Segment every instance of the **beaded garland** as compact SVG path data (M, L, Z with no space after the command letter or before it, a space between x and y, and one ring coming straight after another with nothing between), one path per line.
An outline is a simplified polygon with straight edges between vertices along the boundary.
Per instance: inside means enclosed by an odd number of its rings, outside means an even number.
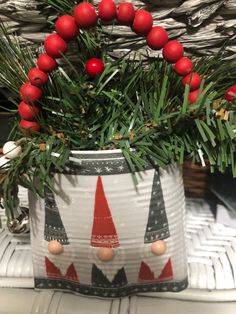
M173 64L173 68L176 74L183 77L182 84L184 85L188 84L191 91L188 98L190 104L195 103L200 92L199 89L201 82L201 78L196 72L192 72L193 64L191 60L184 56L184 49L182 44L177 40L168 40L168 35L165 29L160 26L153 26L153 20L152 16L147 10L141 9L135 10L133 4L126 2L122 2L117 7L113 0L101 0L97 9L90 2L83 2L77 5L74 10L73 16L68 15L64 15L58 18L55 24L56 33L49 35L44 42L45 53L38 56L37 67L32 69L28 74L29 81L22 85L20 89L21 100L30 106L34 106L42 96L42 92L40 88L48 81L48 74L57 67L56 59L61 57L68 50L68 42L79 35L79 29L88 29L95 26L99 19L105 22L110 22L116 19L119 24L129 25L135 33L146 37L147 44L152 50L162 49L163 58L169 63ZM24 129L29 129L33 131L39 131L40 127L35 116L30 115L28 119L26 114L22 113L22 106L19 106L19 114L21 118L20 127ZM101 74L104 68L102 60L98 60L94 67L88 70L88 64L91 60L88 60L86 69L87 74L93 77ZM230 87L225 94L225 99L231 101L235 99L234 88ZM36 111L32 108L31 112Z

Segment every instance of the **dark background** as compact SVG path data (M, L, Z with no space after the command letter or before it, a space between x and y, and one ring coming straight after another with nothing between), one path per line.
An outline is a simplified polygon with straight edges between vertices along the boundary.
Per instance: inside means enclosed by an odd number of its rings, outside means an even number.
M2 146L7 140L9 132L10 132L11 126L14 115L13 113L9 112L9 109L15 109L15 105L14 105L8 101L4 95L0 92L0 146Z

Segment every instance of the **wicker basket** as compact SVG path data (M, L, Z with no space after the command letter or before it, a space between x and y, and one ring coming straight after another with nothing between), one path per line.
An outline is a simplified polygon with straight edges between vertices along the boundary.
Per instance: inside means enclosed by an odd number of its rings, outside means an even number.
M200 165L194 164L193 164L191 160L188 160L184 162L183 167L183 179L185 191L185 195L188 197L204 198L212 196L212 194L210 190L210 168L208 164L204 167Z

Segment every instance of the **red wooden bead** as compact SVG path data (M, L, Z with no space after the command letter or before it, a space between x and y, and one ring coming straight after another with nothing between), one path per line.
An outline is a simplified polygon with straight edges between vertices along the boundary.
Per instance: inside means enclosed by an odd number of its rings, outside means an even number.
M20 89L20 95L22 100L27 103L33 103L39 100L42 96L42 90L37 87L32 85L32 84L28 82L24 84L23 84Z
M236 86L235 84L234 86L232 86L228 89L227 90L225 93L225 99L228 101L232 101L236 99ZM233 95L234 93L235 95Z
M124 24L128 25L132 24L135 16L135 11L134 7L131 3L125 2L121 3L120 3L117 10L117 18L118 22Z
M37 132L40 130L40 125L35 121L31 121L21 120L19 124L19 127L25 129L32 131ZM24 129L23 131L26 135L27 133L24 132Z
M57 34L52 34L47 37L44 42L44 46L47 53L47 54L53 58L57 58L62 57L62 53L63 54L67 51L68 47L67 43L64 40L64 39Z
M35 120L35 119L38 115L40 112L40 108L36 106L32 106L28 104L23 101L19 104L18 108L18 112L21 118L25 120L30 121Z
M179 59L183 57L184 51L182 44L177 40L172 40L168 42L167 42L164 47L162 52L165 60L170 63L174 63L178 61Z
M199 75L195 72L191 73L185 76L182 81L183 85L189 84L190 88L191 91L195 90L199 88L201 83L201 79Z
M151 29L153 24L153 20L152 16L148 11L141 9L137 11L136 11L134 19L132 26L132 29L136 34L140 35L144 35L148 33Z
M38 57L37 61L37 65L39 69L47 73L48 72L50 72L57 68L58 65L57 64L55 60L47 54L40 54Z
M98 8L98 17L107 22L113 20L116 16L116 5L113 0L103 0L99 3Z
M29 71L28 76L28 77L32 85L39 87L40 87L45 84L48 80L48 75L44 72L42 71L38 68L33 68Z
M98 17L94 7L91 3L83 2L82 2L75 7L74 14L75 21L78 26L84 28L88 28L96 26L97 21Z
M154 26L150 31L147 36L147 42L148 46L154 50L157 50L162 48L168 41L168 34L164 28L160 26Z
M193 68L193 64L191 60L190 59L186 57L181 57L175 64L174 69L177 74L183 76L185 76L191 72Z
M103 61L101 59L95 58L91 58L91 59L87 61L85 67L86 71L89 76L94 77L97 75L99 75L103 72L105 67Z
M188 98L188 99L191 104L195 103L199 94L199 89L197 89L195 90L190 92Z
M63 38L64 40L69 41L75 38L79 34L79 30L75 22L75 18L69 15L65 15L60 17L59 17L56 22L55 27L57 34Z

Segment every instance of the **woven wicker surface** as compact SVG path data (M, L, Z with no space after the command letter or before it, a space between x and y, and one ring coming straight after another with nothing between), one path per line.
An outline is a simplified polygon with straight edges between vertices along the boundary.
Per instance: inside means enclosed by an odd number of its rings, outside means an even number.
M236 47L235 34L236 22L235 18L236 10L236 4L235 0L153 0L147 1L131 0L137 8L147 8L153 15L155 24L164 26L168 31L171 37L178 38L184 45L188 49L188 53L196 55L203 55L216 53L227 38L231 40L227 43L226 49L231 57L235 57ZM35 0L0 0L0 18L4 23L8 30L9 34L16 33L21 43L28 45L42 42L48 32L47 24L47 20L55 16L55 12L41 1ZM111 30L115 36L114 40L115 44L110 52L116 57L121 54L128 51L131 43L135 43L132 47L133 51L138 50L144 55L150 54L154 56L158 55L159 53L147 49L145 40L137 41L137 36L132 33L129 28L123 26L119 26ZM117 4L124 0L115 0ZM97 4L100 0L94 0ZM109 33L110 29L108 26L107 30Z
M212 197L212 194L210 190L210 169L208 165L204 166L198 165L192 163L191 160L188 160L184 162L183 167L183 180L185 189L185 193L187 197L192 197L201 198Z
M183 44L186 49L188 54L198 55L208 55L215 54L223 44L227 38L231 39L227 45L226 50L231 58L235 58L236 44L235 37L236 19L235 21L236 8L236 4L235 0L156 0L142 1L136 0L131 2L138 8L148 9L153 15L155 25L160 25L166 28L169 34L170 38L178 38ZM114 44L110 50L110 54L116 57L128 52L132 44L132 56L137 50L144 56L148 55L153 57L162 56L160 51L154 51L147 48L145 39L139 38L131 31L129 27L123 26L111 27L107 26L105 30L109 33L112 32L113 37L110 42ZM116 3L122 2L124 0L116 0ZM94 0L96 4L100 0Z
M201 199L193 199L188 198L186 203L187 207L187 236L188 258L189 284L189 288L185 291L175 294L169 293L161 294L161 297L166 297L197 300L203 298L208 301L215 300L216 297L218 301L231 300L236 301L236 229L232 229L216 223L214 218L215 204ZM0 287L33 287L33 273L29 240L29 235L12 236L3 226L0 235ZM24 200L22 205L26 206L26 190L20 189L20 198ZM159 294L145 294L151 296L156 296ZM4 226L4 216L2 210L3 224Z

